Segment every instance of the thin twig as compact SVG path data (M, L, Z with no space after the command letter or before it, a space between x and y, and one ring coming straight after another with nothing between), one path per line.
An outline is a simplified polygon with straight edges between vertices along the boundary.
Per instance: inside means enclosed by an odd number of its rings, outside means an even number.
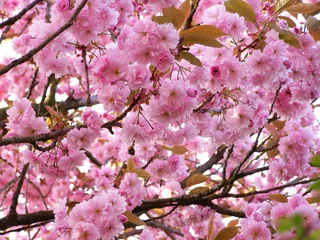
M56 38L63 32L71 26L80 12L89 0L83 0L78 6L73 14L66 24L61 27L55 32L51 35L39 45L31 50L26 54L19 58L15 60L14 60L4 67L0 69L0 75L2 75L6 73L13 68L27 61L49 44L52 41Z
M91 162L100 168L104 165L96 158L92 155L92 153L87 150L83 148L79 149L84 151L86 156L88 157Z
M39 69L38 67L37 67L34 73L34 76L33 77L28 91L26 97L28 99L31 97L33 89L34 89L37 84L37 82L36 81Z
M24 8L16 15L7 19L6 21L0 23L0 28L3 28L5 26L11 25L15 23L17 21L22 18L23 14L24 15L31 9L39 3L43 1L44 0L36 0L32 2Z
M22 187L25 177L26 174L29 168L30 163L28 163L24 165L20 175L20 180L19 178L18 184L16 190L13 195L12 202L10 208L9 215L16 215L16 209L18 202L18 200Z

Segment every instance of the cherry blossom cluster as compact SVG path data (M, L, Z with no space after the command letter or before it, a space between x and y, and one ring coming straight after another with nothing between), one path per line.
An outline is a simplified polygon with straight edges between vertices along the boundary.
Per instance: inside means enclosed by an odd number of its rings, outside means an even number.
M7 37L12 43L13 49L22 59L20 65L9 56L0 61L0 72L11 64L17 64L4 74L0 74L0 100L10 106L0 111L0 218L0 231L23 224L36 228L38 223L42 225L39 230L27 232L43 239L65 239L90 240L138 237L142 239L196 239L271 240L294 239L299 232L293 226L282 233L283 220L299 215L302 219L302 229L308 238L319 229L319 186L311 184L319 178L319 124L315 113L320 92L320 38L317 34L317 20L309 17L320 11L319 1L215 0L81 0L38 1L14 22L1 29L0 45ZM32 3L22 0L0 2L0 18L7 19ZM41 48L36 48L63 28L61 32ZM26 231L13 234L16 239L24 239ZM232 216L238 219L228 220L225 216Z

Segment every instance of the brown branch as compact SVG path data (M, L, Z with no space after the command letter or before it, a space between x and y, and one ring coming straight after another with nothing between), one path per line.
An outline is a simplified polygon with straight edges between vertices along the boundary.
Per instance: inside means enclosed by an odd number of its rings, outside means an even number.
M186 21L186 23L184 29L185 30L189 29L190 28L191 28L192 21L198 7L201 0L197 0L195 4L194 4L191 12Z
M54 74L51 74L48 78L42 94L41 100L38 106L37 112L37 116L39 116L44 110L44 103L46 96L47 91L51 83L52 79L53 77L54 79Z
M14 215L18 214L16 213L16 209L18 202L18 200L22 187L25 177L26 174L29 168L30 163L28 163L24 165L20 175L20 180L19 178L18 184L16 190L13 195L12 201L9 212L8 216Z
M246 217L244 212L240 211L233 210L228 208L223 208L218 205L215 204L211 202L211 203L208 204L209 207L219 213L225 215L232 216L240 218L244 218Z
M3 28L5 26L11 25L13 24L20 19L30 10L39 3L43 1L44 0L36 0L32 2L23 9L16 15L7 19L6 21L0 23L0 28Z
M0 235L4 235L12 232L19 232L25 230L27 230L33 228L42 226L52 221L53 220L48 220L50 221L44 221L36 224L28 225L27 226L14 229L6 231L0 232Z
M28 52L28 53L21 57L13 61L4 67L0 69L0 75L2 75L6 73L13 68L27 61L40 51L53 40L72 25L74 21L80 12L86 4L88 0L83 0L78 6L73 14L66 24L61 27L55 32L51 35L39 45Z
M31 97L33 89L34 89L37 84L36 79L38 74L39 68L37 67L34 73L34 76L33 77L28 91L26 97L28 99Z
M5 217L0 219L0 230L4 230L15 226L28 225L41 222L54 220L54 215L53 211L40 211L38 212L23 214L9 215Z
M155 217L145 220L145 222L148 222L161 219L166 217L168 216L175 211L178 207L179 206L174 206L176 207L173 207L170 211L165 214Z
M207 162L200 166L194 171L186 178L182 181L181 180L180 185L182 188L186 188L186 183L189 178L194 174L199 173L203 173L208 170L212 168L212 166L218 163L223 157L223 155L225 151L227 148L226 146L221 146L217 151L217 153L216 153L210 157L210 158Z
M243 212L233 210L224 208L217 205L212 205L212 201L211 196L207 197L203 197L202 194L196 194L198 195L185 196L163 199L154 199L146 201L145 202L144 200L142 205L135 208L132 212L135 213L151 210L151 209L167 207L172 206L189 206L193 204L196 205L200 205L205 207L208 206L215 210L215 211L219 213L224 214L228 213L231 216L239 217L244 216Z
M316 177L318 178L314 178L307 180L300 181L296 182L295 180L286 184L271 188L263 190L258 191L254 191L246 193L233 194L229 193L226 195L217 196L216 198L232 197L233 198L242 198L255 195L267 193L278 190L282 190L288 187L296 186L298 185L310 183L315 181L320 180L320 177Z
M7 32L8 33L10 31L11 27L10 25L6 27L2 32L0 39L0 43L1 45L2 41L7 37L5 36Z
M13 137L9 138L1 139L0 142L0 146L4 146L12 144L27 143L34 144L38 141L47 141L52 139L56 139L66 134L75 127L80 128L87 127L84 125L80 125L78 126L73 126L60 130L55 131L45 134L43 134L32 136Z
M276 93L273 100L269 111L269 115L272 113L274 105L279 94L280 90L282 86L280 83L279 86L276 91Z
M92 153L87 150L83 148L79 149L84 151L86 156L88 157L91 162L100 168L104 165L96 158L92 155Z
M155 222L148 222L147 225L152 227L157 228L163 230L168 236L168 233L170 233L178 235L183 237L184 235L178 230L165 225L161 223Z
M65 112L72 109L77 109L81 107L87 106L86 102L87 101L81 98L76 100L71 98L65 101L57 103L58 109L56 109L60 112ZM2 121L8 117L6 111L11 107L3 107L5 108L0 108L0 121ZM98 98L95 94L95 96L91 96L91 101L90 99L91 105L94 105L99 104ZM38 110L39 104L32 104L33 109L36 111ZM44 116L46 114L40 114L40 116Z
M140 93L133 101L125 111L120 115L114 119L106 123L101 126L103 128L107 128L113 135L112 126L120 121L125 118L128 113L136 106L141 98L142 92L140 92Z

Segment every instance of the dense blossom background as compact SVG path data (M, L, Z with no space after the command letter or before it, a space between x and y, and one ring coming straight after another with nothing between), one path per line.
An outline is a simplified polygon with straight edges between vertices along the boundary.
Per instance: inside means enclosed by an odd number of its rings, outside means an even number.
M54 1L2 0L0 4L1 44L11 43L17 59L4 56L0 66L0 100L3 107L0 111L0 239L75 239L79 240L118 239L162 239L269 240L320 239L319 202L320 145L319 124L315 112L319 106L320 80L320 23L315 16L320 12L320 3L316 0L142 0L58 0Z

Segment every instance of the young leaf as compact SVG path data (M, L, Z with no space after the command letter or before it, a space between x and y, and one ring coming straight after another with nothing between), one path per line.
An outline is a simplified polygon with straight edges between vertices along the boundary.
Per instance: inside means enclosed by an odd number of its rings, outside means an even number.
M185 17L183 12L181 10L177 9L172 5L173 6L165 8L161 11L163 12L163 16L156 16L154 15L151 20L159 24L172 23L176 29L179 29L182 25L184 21Z
M125 215L128 219L128 221L135 224L136 225L145 225L147 224L143 221L137 216L131 212L127 211L122 214Z
M314 197L306 198L307 202L311 204L315 203L319 203L320 201L320 196L318 196Z
M307 19L306 25L308 30L310 34L313 38L315 41L319 41L320 39L320 21L319 21L315 18L313 16L309 16Z
M269 200L272 200L273 201L285 203L288 202L288 198L285 196L281 194L269 194Z
M277 147L276 147L272 149L267 151L266 153L269 158L271 158L275 157L280 153ZM270 148L276 145L277 144L277 140L274 139L276 138L273 138L269 139L266 145L266 148Z
M287 22L289 28L292 28L296 26L296 24L291 18L283 16L279 16L276 18L284 20Z
M189 195L194 195L205 192L211 188L208 187L199 187L192 189L189 193Z
M305 3L299 3L294 5L293 5L287 8L286 11L288 11L290 13L306 14L310 15L308 14L314 15L320 12L320 6L316 5L317 4Z
M136 167L136 165L133 159L131 158L133 157L130 157L127 162L127 169L129 172L133 171Z
M228 224L227 226L230 227L234 227L239 223L239 219L233 219L235 220L231 220Z
M194 44L198 44L210 47L220 48L224 46L219 42L213 38L206 36L193 36L191 37L186 37L183 42L185 46L190 46Z
M184 19L183 24L186 21L189 16L191 11L191 7L190 0L185 0L179 7L178 9L182 12L184 13Z
M224 46L219 42L215 39L226 34L221 31L221 30L213 26L209 25L199 25L201 26L196 26L194 27L181 32L179 36L184 37L184 45L200 44L206 46L215 47L219 48Z
M229 0L225 2L225 6L227 11L232 13L236 13L245 18L245 19L254 23L256 22L256 17L255 13L253 9L248 3L243 1L244 0Z
M286 9L294 4L295 4L296 0L277 0L277 1L274 6L274 11L275 13L279 13L284 10Z
M183 37L188 38L197 36L202 37L209 37L213 39L226 35L226 34L219 29L213 26L209 25L199 25L201 26L196 26L189 29L185 30L180 33L180 36Z
M208 223L208 227L207 240L211 240L213 236L214 232L214 219L215 211L210 218Z
M46 105L44 105L44 106L48 112L51 116L51 117L56 118L60 115L51 107Z
M187 179L186 183L186 187L189 187L203 182L207 181L208 177L203 175L204 174L197 173L192 175Z
M186 147L182 146L176 146L169 148L171 147L162 146L163 149L171 151L175 154L182 155L189 151Z
M222 229L221 229L217 235L214 240L228 240L233 238L237 235L239 231L237 227L227 227Z
M146 171L145 170L140 168L137 168L132 171L138 175L138 177L146 179L146 178L150 178L150 174Z
M289 31L284 30L280 30L278 31L279 33L279 38L283 40L284 40L284 42L294 47L299 48L300 48L300 44L298 40L294 34Z
M181 58L196 66L202 67L202 64L200 60L192 54L188 52L183 52L185 51L179 53L179 54Z

